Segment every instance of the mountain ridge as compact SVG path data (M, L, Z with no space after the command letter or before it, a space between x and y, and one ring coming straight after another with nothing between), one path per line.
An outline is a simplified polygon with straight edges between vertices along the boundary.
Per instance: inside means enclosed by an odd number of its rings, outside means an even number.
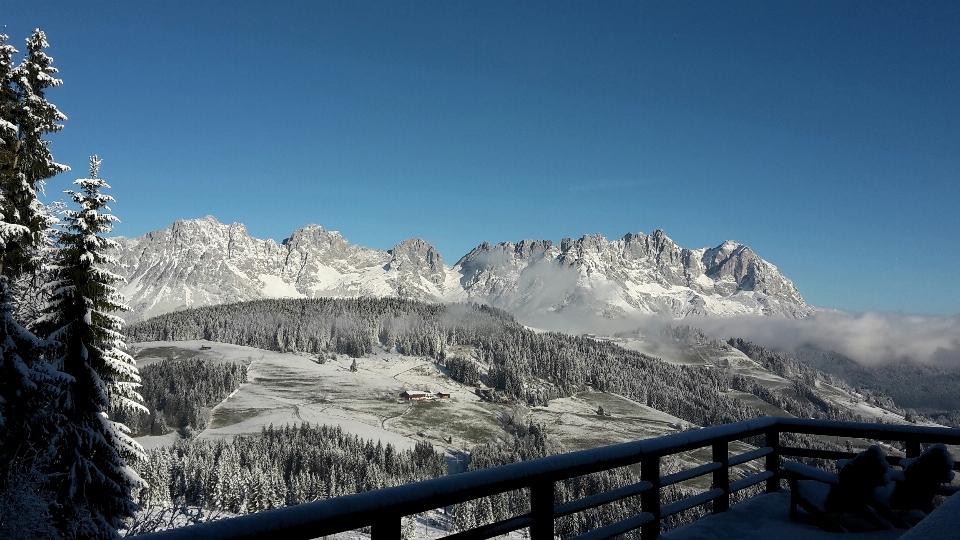
M121 289L132 309L127 320L139 320L178 309L263 298L385 296L433 302L483 302L523 317L560 313L614 318L634 314L657 314L677 318L695 315L759 314L801 318L813 312L791 281L747 246L729 240L716 247L691 250L677 245L660 229L650 234L630 233L615 241L598 234L554 241L525 239L518 242L482 243L448 267L440 254L429 242L419 238L406 239L389 251L352 245L341 234L310 223L279 242L251 237L242 223L224 224L210 216L178 222L136 238L117 237L114 272L128 281Z

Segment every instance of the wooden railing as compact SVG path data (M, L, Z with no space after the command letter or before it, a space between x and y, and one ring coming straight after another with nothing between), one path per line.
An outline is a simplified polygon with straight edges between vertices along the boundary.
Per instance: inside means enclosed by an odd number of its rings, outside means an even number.
M781 432L905 442L907 457L918 456L923 443L960 444L960 429L764 417L751 420L538 459L438 478L416 483L298 505L234 518L184 527L142 536L149 540L310 539L366 527L371 528L371 540L400 540L402 517L512 490L530 488L530 513L446 536L450 540L481 540L528 527L531 540L553 540L555 519L633 496L640 496L640 512L629 518L580 534L575 540L602 540L639 528L645 540L659 537L662 519L712 501L714 514L728 510L732 493L764 482L766 493L780 490L780 461L782 456L832 459L851 458L856 453L784 446L780 442ZM640 464L640 482L556 506L555 485L559 481L601 471ZM662 457L710 446L712 462L661 477L660 462ZM661 506L660 488L711 474L712 488L696 495ZM737 455L729 456L730 442L762 435L765 446ZM764 470L731 482L729 468L762 459ZM895 464L900 458L888 458Z

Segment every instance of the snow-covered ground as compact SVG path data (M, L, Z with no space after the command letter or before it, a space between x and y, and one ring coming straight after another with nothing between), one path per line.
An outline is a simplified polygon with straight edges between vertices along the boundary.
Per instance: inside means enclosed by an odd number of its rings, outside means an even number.
M135 344L142 352L140 357L146 356L154 349L169 353L171 348L181 349L181 357L191 350L207 357L245 363L248 369L248 382L213 410L210 427L200 434L200 438L220 438L243 434L258 434L263 426L302 423L339 425L346 431L364 438L389 442L400 448L412 448L425 428L439 442L447 433L439 433L435 425L423 425L415 419L448 412L454 417L464 409L482 408L484 404L469 390L442 375L434 364L423 359L383 352L357 360L357 372L350 371L351 358L341 356L321 364L312 356L276 352L228 344L197 340L180 342L152 342ZM412 404L398 399L398 394L404 389L451 393L450 401ZM461 446L469 440L459 436ZM486 423L494 423L491 417Z
M504 436L499 417L504 414L521 414L546 427L552 441L560 443L567 452L665 435L695 426L676 417L615 394L585 391L571 397L552 400L548 407L527 408L517 404L497 404L481 401L472 388L452 380L432 360L384 351L356 359L357 371L349 371L353 359L342 355L321 364L311 355L278 352L202 340L137 343L138 363L148 364L167 357L182 358L201 355L212 360L241 362L248 366L248 382L213 409L210 427L199 434L200 439L229 438L238 435L258 435L263 427L302 423L334 425L360 437L394 444L398 449L412 448L418 440L428 440L436 450L445 452L450 472L462 470L468 462L468 453L474 445ZM450 398L424 402L410 402L397 397L404 389L448 393ZM708 448L677 455L677 464L687 469L712 460ZM176 433L143 437L137 439L147 449L175 442ZM732 450L742 453L753 448L736 442ZM469 357L472 350L464 347L456 354ZM744 473L754 469L754 463L738 467ZM707 478L692 481L699 487Z
M951 496L932 513L903 536L903 540L925 540L955 538L960 536L960 496Z
M179 435L175 431L164 435L152 436L147 436L137 437L136 439L146 451L163 446L169 445L174 443L179 439Z
M760 495L747 500L733 506L725 513L709 516L666 533L661 536L664 540L828 540L836 539L887 540L898 538L907 531L901 530L877 530L866 524L858 528L854 518L846 516L845 525L852 529L848 534L826 532L808 521L801 509L799 522L792 521L789 516L789 491L784 491L779 493ZM927 537L928 538L949 538L953 536Z
M472 388L452 380L430 359L382 351L356 360L357 372L349 371L353 358L339 356L321 365L314 356L277 352L202 340L177 342L149 342L136 344L139 364L146 365L167 357L203 356L215 360L241 362L248 366L248 382L213 409L210 427L200 434L199 438L220 438L259 433L262 427L301 423L339 425L346 431L364 438L389 442L400 448L411 448L419 439L426 439L439 449L445 449L454 462L473 446L503 435L498 416L506 412L530 415L531 419L547 425L548 431L570 451L674 433L683 423L680 419L617 395L587 391L573 397L554 400L549 406L530 409L514 404L497 404L481 401ZM422 402L410 402L397 397L404 389L447 393L451 398ZM142 437L138 439L146 448L169 443L176 438L173 434L157 437ZM602 405L605 415L597 412Z

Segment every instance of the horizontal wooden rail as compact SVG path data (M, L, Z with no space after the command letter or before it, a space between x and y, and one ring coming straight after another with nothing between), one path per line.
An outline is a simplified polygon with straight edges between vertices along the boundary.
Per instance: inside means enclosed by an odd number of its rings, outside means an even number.
M446 536L445 539L452 540L474 540L491 538L528 527L533 523L533 517L529 514L525 514L514 518L478 527L465 531Z
M598 528L588 532L574 537L568 540L605 540L636 529L648 524L656 519L654 515L645 511L635 516L613 524Z
M759 473L755 473L734 482L730 482L730 493L735 492L760 483L774 477L775 473L771 471L764 471Z
M811 458L818 458L828 460L850 459L858 455L854 452L826 450L822 449L815 449L786 446L781 446L780 451L781 455L785 456ZM891 464L899 463L900 457L892 456L887 456L887 461Z
M663 487L679 483L701 476L708 474L722 467L721 463L711 462L696 467L667 475L662 477L661 482L661 487Z
M642 481L637 483L591 496L564 504L555 508L554 517L561 517L606 504L624 499L629 497L638 495L653 488L653 483Z
M729 458L729 465L734 466L765 457L773 452L773 449L769 447L763 447L752 451L735 456Z
M724 489L712 489L689 498L680 500L663 506L661 512L661 519L706 503L725 495Z
M553 456L373 491L325 500L145 535L148 540L228 540L282 538L293 540L314 538L371 526L373 540L399 540L401 517L513 490L531 489L531 513L447 536L453 540L480 540L529 527L533 540L554 538L554 519L639 495L641 512L632 517L579 535L576 540L603 540L641 527L645 540L659 536L661 519L712 501L715 511L725 511L731 493L765 482L767 492L779 490L780 456L817 457L832 460L853 457L854 453L780 446L780 434L791 433L902 441L907 445L907 456L919 455L921 443L960 444L960 429L828 421L795 418L765 417L745 421L672 434L667 436ZM555 482L602 471L640 463L641 482L559 505L553 505ZM712 462L665 476L660 475L660 457L712 446ZM713 475L713 488L698 495L660 506L660 488L709 474ZM730 483L728 468L763 458L765 470ZM729 442L764 435L766 446L734 456L728 456Z
M787 432L819 435L853 437L881 440L892 440L908 442L931 443L942 443L956 445L960 445L960 429L954 428L943 428L909 425L899 425L820 420L788 417L778 417L776 424L782 432Z

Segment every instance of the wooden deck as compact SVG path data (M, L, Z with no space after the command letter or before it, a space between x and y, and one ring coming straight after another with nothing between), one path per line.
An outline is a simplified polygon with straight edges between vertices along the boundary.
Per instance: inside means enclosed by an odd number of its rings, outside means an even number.
M789 491L785 490L777 493L759 495L731 507L727 512L705 517L695 522L665 533L659 537L663 540L879 540L890 540L899 538L909 531L900 529L892 530L877 530L865 522L858 524L856 518L846 518L844 525L851 529L849 534L826 532L804 518L805 516L801 509L801 521L795 522L789 518Z

